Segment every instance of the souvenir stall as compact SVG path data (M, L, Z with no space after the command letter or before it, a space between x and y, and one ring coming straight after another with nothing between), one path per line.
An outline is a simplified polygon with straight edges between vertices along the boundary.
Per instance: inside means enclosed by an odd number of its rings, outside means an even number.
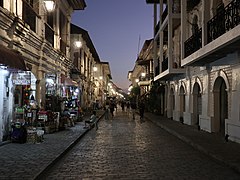
M35 89L36 85L35 84L36 80L33 74L29 71L23 71L19 72L13 72L12 75L12 81L14 89L14 113L13 122L19 122L29 126L34 126L34 124L37 118L37 112L38 108L37 104L35 100Z
M36 124L37 120L38 108L35 98L36 90L36 79L34 75L29 71L14 71L16 72L12 72L12 83L14 91L13 96L13 112L14 112L13 116L12 127L11 140L14 142L19 141L19 136L18 138L19 132L26 132L26 142L37 143L35 142L40 142L44 133L42 129L37 129ZM20 140L21 143L25 141Z
M77 82L72 80L73 79L67 78L68 77L62 75L62 85L63 83L62 90L62 95L65 99L64 104L64 108L65 112L67 110L69 114L69 117L67 121L67 126L73 126L76 121L77 121L78 117L79 108L80 102L79 104L80 91ZM63 119L66 119L64 116ZM66 120L64 120L65 122L66 124Z
M46 93L45 104L45 108L38 112L38 115L37 126L42 128L43 130L44 128L45 133L52 133L59 130L59 119L61 108L60 103L61 105L61 97L60 97L56 95L57 87L57 75L52 73L47 73L45 77L46 83Z

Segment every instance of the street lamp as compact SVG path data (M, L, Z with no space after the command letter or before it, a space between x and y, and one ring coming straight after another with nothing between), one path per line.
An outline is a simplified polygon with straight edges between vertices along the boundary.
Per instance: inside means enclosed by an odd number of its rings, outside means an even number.
M93 69L93 80L98 79L94 76L96 76L96 73L98 69L94 64Z
M76 40L75 45L77 48L81 48L82 46L82 42L81 41L77 41Z
M97 67L95 65L93 68L94 73L95 72L97 71Z
M55 2L52 0L43 0L43 1L45 5L46 10L49 12L53 11L55 7Z

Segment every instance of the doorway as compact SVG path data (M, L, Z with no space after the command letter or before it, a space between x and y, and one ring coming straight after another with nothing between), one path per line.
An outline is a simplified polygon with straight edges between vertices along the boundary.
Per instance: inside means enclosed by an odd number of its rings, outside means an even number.
M185 91L183 86L181 84L179 96L180 96L180 121L184 122L183 121L183 112L185 112Z
M200 91L200 87L198 83L196 82L193 87L193 118L192 125L195 125L199 127L200 123L199 125L199 115L201 114L202 108L202 97Z
M228 95L226 89L226 84L223 78L222 77L218 77L215 82L214 84L213 91L214 99L214 111L213 126L212 128L213 132L218 132L224 135L225 133L225 119L229 118L228 117Z

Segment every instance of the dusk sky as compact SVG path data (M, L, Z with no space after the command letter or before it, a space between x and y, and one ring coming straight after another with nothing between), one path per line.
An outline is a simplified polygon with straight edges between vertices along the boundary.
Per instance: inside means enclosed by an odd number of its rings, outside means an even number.
M101 60L109 62L113 81L117 86L123 89L128 89L130 83L127 78L128 71L132 71L137 57L138 51L140 51L143 45L144 41L153 37L153 5L146 4L146 0L85 0L87 7L82 11L75 11L72 17L72 23L84 29L88 32Z

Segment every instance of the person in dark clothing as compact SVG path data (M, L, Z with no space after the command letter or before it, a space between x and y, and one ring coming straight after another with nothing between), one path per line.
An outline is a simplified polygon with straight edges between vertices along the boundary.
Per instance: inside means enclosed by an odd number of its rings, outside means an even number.
M143 120L144 116L145 105L142 99L139 103L139 108L140 120Z
M135 115L137 106L135 101L132 101L131 104L131 109L133 117L133 121L135 119Z
M126 106L127 115L129 116L130 112L130 103L131 102L127 101Z
M126 110L125 109L125 102L123 100L121 103L122 111Z
M27 139L27 130L25 126L18 122L16 122L16 123L12 125L11 140L12 142L21 143L26 143Z
M110 112L113 118L114 114L115 104L112 100L109 105Z

